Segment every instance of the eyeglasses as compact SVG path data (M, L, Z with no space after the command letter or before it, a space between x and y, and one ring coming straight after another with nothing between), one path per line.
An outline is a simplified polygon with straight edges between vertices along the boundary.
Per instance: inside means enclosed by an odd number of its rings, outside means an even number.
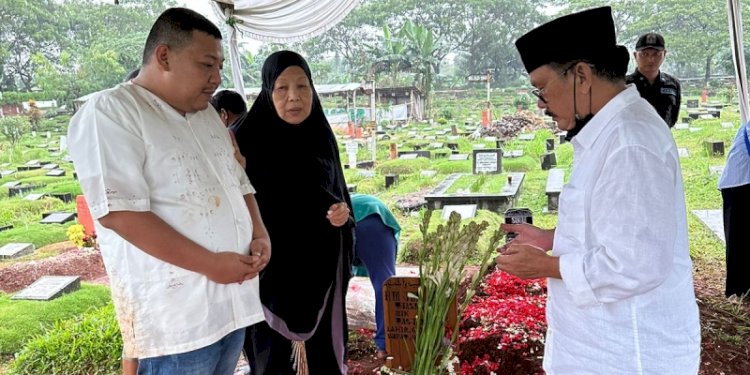
M530 89L530 93L535 96L544 103L547 104L547 101L545 97L544 97L546 89L549 85L549 84L558 79L566 75L566 74L570 69L572 67L567 67L569 68L564 69L560 74L548 82L547 83L542 89L535 88L531 90Z

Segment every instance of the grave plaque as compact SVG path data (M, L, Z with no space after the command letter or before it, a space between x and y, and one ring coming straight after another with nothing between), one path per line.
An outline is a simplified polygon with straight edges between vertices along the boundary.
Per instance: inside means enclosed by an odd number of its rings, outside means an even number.
M355 193L357 189L357 185L355 184L347 184L347 189L349 193Z
M43 219L39 222L42 224L63 224L72 220L75 219L76 215L75 213L57 212L53 212L55 213L50 213L46 215L43 215Z
M364 178L371 178L375 176L375 172L371 170L367 170L361 169L362 170L358 170L357 173L358 175Z
M26 184L24 185L17 185L9 188L9 197L12 197L17 195L21 195L29 192L40 187L36 185Z
M731 122L722 122L721 125L722 128L730 129L734 127L734 124Z
M406 153L399 155L398 159L411 160L416 159L418 155L415 153Z
M522 150L518 149L520 150L512 150L502 156L509 158L516 158L520 157L524 155L523 150Z
M391 277L383 284L384 317L386 350L389 354L386 364L389 368L398 369L399 367L406 371L410 369L415 351L416 327L416 317L418 309L418 301L417 297L420 284L420 277ZM456 301L454 299L449 310L446 325L451 327L455 325L457 317Z
M501 162L502 158L502 151L499 149L485 149L481 150L473 150L473 174L485 173L496 174L502 172Z
M0 232L14 228L12 224L8 224L6 225L0 225Z
M47 164L43 165L42 169L49 170L57 169L58 167L58 165L56 164Z
M444 144L440 142L432 142L434 143L430 143L429 147L435 149L443 148Z
M459 147L458 143L454 142L448 142L446 146L450 149L453 150L458 150L459 148Z
M477 204L470 204L466 205L447 205L443 206L441 218L446 221L449 219L451 213L455 212L459 214L462 220L471 218L475 217L477 209Z
M11 175L17 172L14 170L3 170L1 171L0 172L0 178L3 178Z
M699 131L703 129L699 127L690 127L689 130L691 132L697 132Z
M448 160L453 161L461 161L468 160L469 155L467 154L453 154L448 157Z
M556 166L556 156L554 152L550 152L543 154L541 158L541 169L544 170L548 170L555 166Z
M709 155L710 156L723 156L725 150L723 141L715 140L705 140L704 144Z
M678 123L674 125L674 129L678 130L682 130L689 129L689 124L682 122L683 123Z
M567 140L566 138L567 136L567 131L565 131L557 134L559 139L558 138L558 143L562 145L563 144L568 141Z
M431 178L437 174L437 171L433 170L424 170L420 172L420 175L423 177Z
M58 297L64 294L78 290L80 287L80 278L77 276L43 276L26 288L12 297L12 299L17 300L25 299L26 300L40 300L47 301Z
M45 174L46 176L55 177L64 177L66 173L65 170L59 169L54 169L52 170L51 170Z
M8 243L0 248L0 259L7 259L19 257L25 255L30 254L36 249L32 243Z
M518 137L519 140L524 141L532 141L534 138L534 134L520 134Z
M3 184L2 187L6 188L10 188L15 187L21 184L21 182L19 181L10 181Z
M680 158L685 158L689 157L689 152L687 148L678 148L678 154Z
M39 160L31 160L26 163L25 164L25 165L30 166L40 165L40 164Z
M482 149L486 148L486 145L483 143L476 143L478 144L473 144L472 147L474 149Z
M76 215L78 223L84 226L85 232L88 236L95 233L95 229L92 216L91 215L86 201L84 195L77 195L76 198Z
M50 193L49 196L56 198L66 203L69 203L73 201L73 198L72 193L68 193L65 192L61 193Z
M398 182L399 176L400 175L394 174L389 174L385 175L385 186L386 190L388 188L397 182Z
M687 105L687 108L698 108L699 102L699 100L697 99L690 99L686 101Z
M46 196L46 194L42 193L31 193L33 194L29 194L22 199L24 200L31 201L35 201L40 199Z
M712 175L716 175L720 176L723 174L724 166L725 165L716 165L714 166L709 166L709 174Z
M549 151L554 151L555 147L555 143L554 139L546 139L546 150Z

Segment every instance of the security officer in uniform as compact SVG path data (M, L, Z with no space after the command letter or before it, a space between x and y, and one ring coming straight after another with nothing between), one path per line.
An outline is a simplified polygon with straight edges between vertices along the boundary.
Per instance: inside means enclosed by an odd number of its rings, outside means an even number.
M664 38L658 33L648 33L641 36L637 41L634 56L637 67L634 73L626 76L626 83L635 84L641 96L652 105L670 128L677 122L681 101L681 90L679 81L673 76L660 71L660 67L665 58L666 52Z

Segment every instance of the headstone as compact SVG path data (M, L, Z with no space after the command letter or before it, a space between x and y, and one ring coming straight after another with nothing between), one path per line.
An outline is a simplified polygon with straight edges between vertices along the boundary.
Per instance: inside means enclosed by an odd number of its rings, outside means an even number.
M541 169L544 170L548 170L555 166L556 166L556 156L554 152L550 152L543 154L541 158Z
M0 172L0 178L3 178L14 174L17 172L14 170L3 170L1 171Z
M91 235L95 233L95 228L92 217L89 210L87 203L83 195L77 195L76 198L76 215L78 223L84 226L85 233L88 235Z
M699 114L699 119L707 120L715 118L710 114L701 114L700 116Z
M443 206L442 213L442 219L446 221L448 220L452 212L456 212L460 215L462 220L471 218L475 217L477 208L477 204L468 204L466 205L447 205Z
M483 143L476 143L478 144L473 144L472 147L474 149L482 149L486 148L486 145Z
M557 211L559 204L559 197L563 187L564 181L564 170L562 169L554 168L549 170L547 182L546 187L546 193L548 200L547 204L547 208L548 212Z
M459 146L458 143L454 142L448 142L446 146L448 148L452 150L458 150Z
M697 99L689 99L685 102L687 103L687 108L698 108L699 104L699 100Z
M440 142L433 142L432 144L431 142L429 146L434 149L443 148L444 144Z
M402 153L404 154L400 154L398 158L400 159L411 160L416 159L418 155L415 153Z
M49 170L57 169L58 167L58 165L56 164L47 164L43 165L42 169Z
M724 145L723 141L715 140L704 140L704 144L709 155L715 157L724 156L725 148L724 150Z
M54 169L45 174L46 176L55 177L64 177L66 173L65 170L59 169Z
M689 129L690 127L688 123L682 122L674 125L674 129L678 130L682 130Z
M717 165L713 166L709 166L709 174L712 175L716 175L720 176L723 174L724 166L725 165L721 165L715 166Z
M424 170L420 172L420 176L430 178L435 176L437 173L437 171L433 170Z
M722 122L721 125L722 128L729 129L734 128L734 124L731 122Z
M549 151L554 151L555 147L555 140L553 139L546 139L546 150Z
M45 301L54 299L66 293L72 292L80 289L80 278L77 276L43 276L35 281L35 282L12 297L13 300L40 300Z
M689 130L691 132L697 132L699 131L703 129L699 127L690 127Z
M567 131L562 131L564 132L557 133L558 137L558 143L562 145L563 144L568 141L566 139L567 135Z
M13 228L14 226L11 224L8 224L4 225L0 225L0 232L7 230L9 230Z
M468 160L469 156L468 154L453 154L448 157L449 162L450 161L461 161Z
M46 194L44 193L32 193L34 194L29 194L24 197L23 200L31 201L35 201L40 199L46 196Z
M358 170L357 173L360 176L366 178L371 178L375 176L375 172L371 170L366 170L362 169L364 170Z
M69 203L73 201L73 198L72 193L64 192L62 193L50 193L49 196L60 200L64 202L65 203Z
M692 213L705 225L724 243L726 243L723 221L723 212L720 208L715 210L693 210Z
M350 168L356 168L357 160L358 143L355 141L349 141L345 143L345 148L347 153L348 159L348 164Z
M495 174L502 173L502 150L498 149L484 149L480 150L473 150L473 174L486 173Z
M507 155L505 152L503 156L507 158L517 158L523 156L524 154L523 150L519 150L514 150L508 151Z
M9 188L9 197L13 197L17 195L22 195L40 187L41 186L30 184L24 184L20 185L17 185Z
M458 135L458 131L456 125L452 124L453 125L450 125L451 130L451 134L454 136L456 136Z
M42 167L42 165L38 165L25 165L19 166L17 167L17 171L27 171L41 169Z
M57 212L45 214L40 222L42 224L63 224L67 222L71 221L75 219L76 215L75 213Z
M39 160L31 160L24 164L28 166L33 166L40 165L40 164Z
M518 137L519 140L524 141L531 141L535 138L534 134L520 134Z
M678 154L680 158L685 158L689 157L689 152L687 148L678 148Z
M10 181L3 184L2 187L7 188L11 188L19 185L22 183L19 181Z
M30 254L36 249L32 243L8 243L0 248L0 259L5 259L16 258L25 255Z
M385 175L385 187L386 189L398 182L399 176L400 175L394 174L389 174Z
M355 193L357 189L357 185L355 184L347 184L347 189L349 193Z

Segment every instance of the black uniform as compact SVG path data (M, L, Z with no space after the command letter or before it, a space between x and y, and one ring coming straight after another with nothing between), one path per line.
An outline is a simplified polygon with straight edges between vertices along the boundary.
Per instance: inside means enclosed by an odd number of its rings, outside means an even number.
M681 102L681 89L679 81L674 77L668 74L661 72L652 85L649 84L648 79L637 70L635 72L626 76L626 84L634 83L639 91L640 95L650 103L671 129L677 121Z

